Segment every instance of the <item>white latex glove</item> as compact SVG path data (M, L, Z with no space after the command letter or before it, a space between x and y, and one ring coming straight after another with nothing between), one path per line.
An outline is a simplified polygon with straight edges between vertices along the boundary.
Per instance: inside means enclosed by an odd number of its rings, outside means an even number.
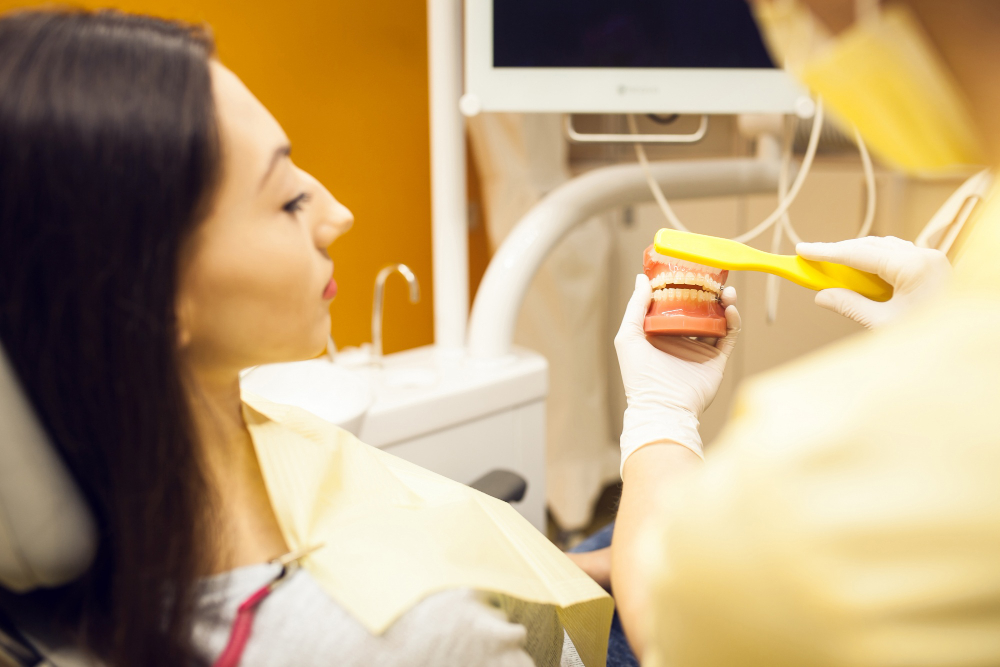
M890 300L885 302L873 301L851 290L840 288L822 290L816 295L815 304L850 318L869 328L878 327L894 319L917 303L925 300L948 283L952 273L952 268L945 254L937 250L920 248L910 242L894 237L867 237L832 243L798 243L796 252L805 259L840 263L878 276L893 286L894 292Z
M622 469L626 460L634 451L648 444L670 442L685 446L703 459L701 438L698 429L700 416L713 400L721 383L726 363L735 345L741 326L740 316L735 306L736 290L729 286L721 293L729 332L723 339L695 339L676 336L656 336L647 338L643 330L643 323L652 295L649 279L640 273L615 340L615 344L628 403L621 437Z

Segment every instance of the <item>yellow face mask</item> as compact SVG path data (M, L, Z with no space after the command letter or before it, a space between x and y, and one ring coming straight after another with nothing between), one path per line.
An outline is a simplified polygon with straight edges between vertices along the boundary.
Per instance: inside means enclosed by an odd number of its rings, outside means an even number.
M834 38L799 0L774 0L754 3L756 18L769 47L778 60L821 98L832 113L849 127L854 124L870 147L887 163L909 173L938 172L971 165L986 165L987 159L963 94L910 10L898 4L881 11L877 6L851 28Z

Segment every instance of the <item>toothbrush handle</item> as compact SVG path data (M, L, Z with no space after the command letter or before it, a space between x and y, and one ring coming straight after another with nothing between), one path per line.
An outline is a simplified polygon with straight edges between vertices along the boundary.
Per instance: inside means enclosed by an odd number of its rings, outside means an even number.
M773 270L763 269L770 273L774 273L804 287L817 291L830 288L844 288L849 289L875 301L887 301L892 295L893 287L877 276L841 264L806 260L799 256L772 256Z
M779 255L766 252L732 240L661 228L657 233L654 242L655 250L666 255L728 270L749 270L770 273L784 278L804 287L817 291L830 288L847 288L875 301L887 301L892 295L893 287L877 276L840 264L806 260L797 255Z

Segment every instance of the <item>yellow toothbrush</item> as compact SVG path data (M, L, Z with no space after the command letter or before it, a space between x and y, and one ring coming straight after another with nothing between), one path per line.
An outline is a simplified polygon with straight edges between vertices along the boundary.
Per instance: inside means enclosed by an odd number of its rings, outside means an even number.
M654 249L659 254L693 262L720 269L757 271L777 275L809 289L820 291L829 288L847 288L875 301L887 301L892 295L892 286L875 275L835 263L806 260L797 255L778 255L762 251L732 240L669 229L660 229L655 236Z

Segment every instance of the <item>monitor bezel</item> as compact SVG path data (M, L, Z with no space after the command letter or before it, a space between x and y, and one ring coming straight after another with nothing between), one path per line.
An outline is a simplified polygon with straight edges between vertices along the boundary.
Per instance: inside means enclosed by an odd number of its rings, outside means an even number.
M807 92L782 69L725 68L493 68L493 0L465 0L465 106L476 111L584 113L689 113L712 114L757 113L800 113L813 107Z

